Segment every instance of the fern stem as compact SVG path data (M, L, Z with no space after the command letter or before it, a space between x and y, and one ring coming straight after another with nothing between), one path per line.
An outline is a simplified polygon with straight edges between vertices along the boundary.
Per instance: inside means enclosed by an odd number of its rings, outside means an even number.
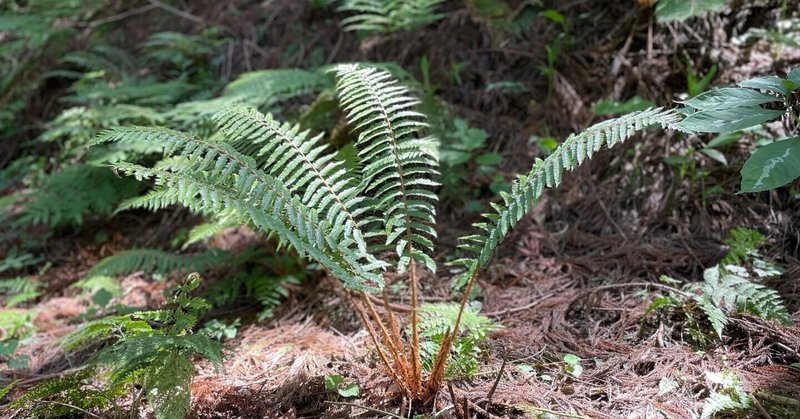
M361 308L355 300L351 299L351 306L354 307L362 322L366 327L380 358L398 385L404 386L406 382L396 371L389 362L380 344L377 334L362 307ZM408 390L406 387L406 391L408 394ZM348 292L348 299L350 294Z
M388 294L385 288L382 292L382 297L385 310L386 310L391 334L395 344L398 347L403 347L399 332L399 328L395 319L395 315L388 298ZM366 296L369 298L369 295Z
M399 371L404 377L408 377L408 368L402 355L403 346L396 347L390 334L387 330L385 325L379 314L377 312L374 305L365 292L361 291L361 295L366 303L370 313L378 326L383 339L394 357L395 363L400 371Z
M421 363L419 348L419 335L418 304L416 266L416 264L412 258L409 267L409 274L411 285L411 330L412 334L411 339L410 357L414 386L418 389L422 386ZM410 248L410 239L409 246Z
M476 262L473 266L473 270L466 285L459 309L452 331L443 339L441 348L434 362L431 371L431 375L428 380L427 387L427 392L429 398L439 389L444 375L445 368L444 367L450 352L451 347L458 333L463 312L469 299L473 285L477 278L479 270Z

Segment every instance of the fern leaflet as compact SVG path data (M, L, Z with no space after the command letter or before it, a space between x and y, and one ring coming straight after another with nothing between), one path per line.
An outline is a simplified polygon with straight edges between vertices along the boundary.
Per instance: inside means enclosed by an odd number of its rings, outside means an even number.
M501 327L487 317L479 314L480 306L467 306L462 315L457 336L451 350L451 356L445 368L445 376L451 378L464 376L469 378L477 372L479 359L482 352L481 346L486 340L490 332L497 330ZM442 342L451 330L458 315L460 305L451 303L444 303L440 304L424 304L420 306L419 317L420 335L423 339L420 344L420 350L422 358L422 364L425 369L430 370L440 349Z

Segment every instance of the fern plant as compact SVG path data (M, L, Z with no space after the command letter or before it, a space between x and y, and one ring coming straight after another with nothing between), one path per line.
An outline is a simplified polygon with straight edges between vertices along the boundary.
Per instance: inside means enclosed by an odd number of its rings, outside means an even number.
M763 318L786 324L791 323L791 318L778 293L762 284L758 280L782 274L781 268L763 260L756 247L765 239L756 231L744 228L737 228L730 231L731 238L724 242L731 247L728 253L722 260L720 264L707 269L703 272L703 282L696 284L687 284L681 293L673 293L668 297L661 297L653 302L649 310L666 306L676 308L690 303L689 317L692 308L698 308L711 325L718 337L722 338L724 328L729 322L729 313L747 313ZM663 276L662 281L676 283L678 280ZM751 269L755 274L755 278L750 274ZM749 271L744 265L751 266Z
M206 301L189 295L199 284L199 275L191 274L185 283L177 288L164 309L155 311L137 312L130 315L108 317L85 324L66 338L63 345L66 350L72 351L92 345L105 344L88 362L75 373L42 383L11 403L11 407L25 410L32 417L56 417L94 410L106 411L115 406L115 400L132 389L141 389L134 398L130 411L136 412L141 401L145 400L158 418L170 419L184 417L188 412L190 405L189 386L194 375L193 356L200 355L217 366L221 365L223 354L221 345L204 334L191 334L200 315L210 307ZM90 384L100 376L105 383L101 388Z
M22 224L30 224L43 223L52 226L58 226L68 224L81 225L86 217L94 215L107 215L112 213L114 209L121 201L134 195L141 189L141 185L126 179L119 179L107 168L90 165L77 164L45 176L36 192L21 194L18 198L28 201L23 212L15 222ZM65 193L70 193L70 199L64 199Z
M336 90L351 130L357 134L355 164L346 164L334 158L335 154L319 137L250 108L235 106L218 112L214 117L220 132L206 139L173 130L150 127L115 128L99 137L97 143L149 142L165 145L165 159L151 167L128 163L115 163L116 170L143 179L151 179L157 188L127 205L155 210L178 203L203 214L222 214L228 219L250 224L271 234L304 256L314 259L351 290L353 305L370 333L382 363L407 396L421 402L431 401L447 372L446 363L465 318L464 310L479 269L488 263L495 248L547 188L560 185L564 170L573 170L605 145L611 147L653 124L672 126L680 119L676 113L659 109L647 110L602 123L569 138L545 160L537 160L529 174L519 177L484 223L476 225L482 233L464 238L465 250L475 252L475 258L461 259L466 288L448 332L439 333L439 344L426 375L422 366L417 263L436 271L433 255L435 237L435 209L438 168L437 140L425 135L425 116L415 110L419 101L387 72L363 65L352 64L335 66ZM384 271L390 268L408 275L411 303L408 343L401 337L399 317L385 304L386 313L381 316L367 292L382 292Z
M740 378L732 371L725 370L719 373L707 371L706 374L707 379L716 388L703 403L701 418L704 419L714 417L717 413L725 411L743 411L749 409L753 403L753 399L744 391Z
M488 338L488 334L501 328L488 317L479 314L480 304L470 304L464 310L457 337L452 345L451 354L445 370L445 378L452 379L459 377L472 378L477 372L479 361L483 352L482 347ZM443 303L441 304L424 304L420 305L419 320L420 335L422 339L420 348L423 367L426 371L430 371L440 350L442 342L448 335L460 309L459 304Z
M343 0L337 11L355 13L351 16L340 21L346 31L358 31L388 33L403 30L412 30L431 23L441 19L444 15L435 11L444 0Z
M718 336L722 338L722 333L729 320L726 313L730 311L750 313L763 318L779 321L786 324L790 323L790 317L777 292L758 283L752 281L746 269L740 266L728 265L722 268L717 266L705 270L703 283L700 289L701 293L697 300L700 309L704 312Z
M304 268L298 259L290 255L270 255L256 247L239 255L232 265L239 267L247 265L245 270L239 270L235 273L211 284L202 294L213 306L218 307L235 305L247 300L253 300L261 305L261 310L257 316L257 321L262 321L273 316L273 310L282 303L287 296L292 285L299 284L304 275Z

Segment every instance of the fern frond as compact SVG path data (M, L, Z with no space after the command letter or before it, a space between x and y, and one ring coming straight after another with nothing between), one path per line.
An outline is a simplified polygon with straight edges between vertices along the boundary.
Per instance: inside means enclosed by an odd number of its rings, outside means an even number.
M159 353L157 357L150 362L147 369L142 372L144 379L142 383L144 391L148 398L148 402L152 405L157 419L185 418L190 409L191 399L190 385L195 373L193 364L187 354L176 351L164 351Z
M199 334L176 336L152 333L152 328L150 333L140 335L132 338L128 337L111 346L104 348L92 358L91 363L101 365L113 365L114 368L109 378L112 383L122 382L133 373L140 370L156 361L160 353L165 352L192 354L197 354L209 360L215 366L221 366L223 356L222 347L216 342L207 336Z
M331 77L320 71L310 71L298 69L271 69L244 73L232 82L228 84L220 96L212 99L186 102L179 105L168 113L172 119L185 122L197 120L204 117L210 117L221 109L236 105L247 105L263 109L269 108L279 102L305 95L319 92L332 85Z
M469 378L477 372L479 360L482 350L481 346L486 340L490 332L497 330L501 327L485 316L479 314L480 307L466 306L462 314L455 340L452 345L450 357L447 362L445 369L445 376L451 378L462 376ZM425 369L430 370L445 338L451 330L459 313L460 305L452 303L424 304L420 306L419 315L419 328L422 339L420 346L422 365Z
M9 407L13 409L22 409L26 417L69 417L81 414L81 410L88 411L95 409L103 412L113 405L116 398L124 395L124 389L120 387L107 389L99 389L91 383L96 377L96 371L90 368L84 368L75 373L40 383L10 403ZM62 403L43 403L43 401L56 401Z
M153 141L164 144L167 156L178 154L182 158L166 160L154 168L122 163L117 164L118 169L137 178L155 178L159 189L135 204L154 209L179 203L197 212L210 214L235 213L251 222L258 228L275 233L283 240L288 242L303 255L310 254L349 286L361 289L382 285L382 277L377 271L384 266L371 255L360 251L351 237L338 238L333 232L342 230L320 217L319 212L306 206L301 199L281 182L257 167L253 159L240 153L228 143L203 140L174 131L160 128L135 127L109 131L96 141Z
M255 300L261 304L262 308L257 317L259 322L273 316L273 310L282 303L289 293L286 285L298 284L299 280L294 275L268 276L259 270L252 273L246 273L216 282L205 291L205 297L216 306L222 306L234 303L242 297Z
M147 273L155 272L166 273L177 271L186 273L205 270L212 267L221 265L231 260L232 256L229 252L218 249L213 249L193 254L176 254L156 249L132 249L119 252L103 259L90 270L86 277L125 275L139 271Z
M233 146L241 153L255 158L260 167L288 187L291 191L300 196L302 204L317 211L335 228L331 233L338 239L344 236L352 236L362 251L366 253L366 244L356 218L366 210L359 207L363 199L357 196L358 189L355 180L342 162L335 159L336 155L330 152L326 144L320 144L321 135L312 138L308 132L300 132L298 127L279 123L273 119L271 115L264 115L254 109L238 107L220 111L214 118Z
M341 12L351 12L356 14L340 21L345 31L388 32L413 29L423 26L441 19L444 15L436 12L437 7L445 0L343 0L341 5L337 10Z
M341 105L347 111L348 121L359 134L356 146L361 160L364 164L360 190L371 193L375 200L369 204L381 216L372 220L380 226L380 234L385 236L385 246L395 245L399 256L398 269L403 271L411 259L423 261L430 270L435 271L435 263L429 255L433 250L435 212L434 203L438 197L430 190L439 184L431 178L438 177L438 163L435 142L430 137L420 138L421 131L427 127L424 116L412 109L420 102L409 94L408 89L397 82L389 73L372 68L355 65L339 65L337 69L337 87Z
M25 209L19 221L32 224L43 223L53 226L68 224L80 225L86 216L101 214L110 214L119 202L137 193L142 186L128 179L120 179L108 168L81 164L66 167L62 170L50 174L44 179L32 201L26 204ZM63 199L67 195L71 199Z
M143 334L153 330L146 321L139 319L134 319L129 316L110 316L83 324L77 329L65 338L61 345L69 352L90 342L99 342L106 339L116 337L119 332L124 331L129 338Z
M235 80L226 86L222 96L231 97L236 97L253 106L266 107L279 101L308 94L316 93L333 84L331 78L323 72L298 69L270 69L243 73Z
M701 414L701 419L711 418L717 413L732 410L745 410L751 407L752 403L752 399L744 390L741 384L740 378L732 371L724 370L720 373L706 371L706 379L711 382L714 387L718 387L717 391L712 391L708 398L704 401Z
M747 312L766 319L776 320L785 324L789 323L791 319L777 292L763 285L751 281L748 273L743 267L728 265L723 268L716 266L705 270L703 284L701 288L702 294L697 298L699 306L707 316L718 336L722 337L722 333L729 320L727 315L727 311Z
M0 295L5 294L5 307L12 307L18 304L34 299L40 295L39 287L39 283L30 278L18 277L17 278L0 280Z
M443 336L451 330L460 309L460 304L451 303L431 304L426 303L420 306L419 317L420 336L429 338ZM486 316L479 314L480 308L472 307L468 305L463 312L459 328L458 334L468 333L484 336L493 331L499 330L500 326Z
M485 266L495 249L502 241L511 229L518 223L531 207L541 196L545 188L552 188L560 185L564 171L574 169L590 158L605 144L610 148L624 141L635 133L655 124L672 127L680 118L672 111L657 108L630 114L594 125L578 135L571 135L549 156L545 160L537 159L528 175L521 175L513 182L510 193L501 192L502 202L493 204L494 213L486 214L487 222L473 224L477 228L482 230L481 234L463 237L461 247L477 254L476 259L466 259L458 262L468 267L470 271Z

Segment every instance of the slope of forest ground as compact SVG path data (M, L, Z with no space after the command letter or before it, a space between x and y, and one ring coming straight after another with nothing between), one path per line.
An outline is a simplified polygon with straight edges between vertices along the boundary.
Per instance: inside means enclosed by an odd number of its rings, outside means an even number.
M456 404L447 415L467 411L471 417L695 417L714 388L708 373L733 372L756 402L748 417L800 418L800 198L787 188L754 194L738 194L739 169L753 147L749 136L725 148L726 165L698 151L714 136L692 136L654 130L631 141L619 151L602 153L566 178L561 189L548 193L500 248L491 265L478 279L481 312L503 326L489 337L475 376L446 385L435 400L435 412ZM338 62L393 62L430 85L458 117L487 132L488 149L502 156L502 164L485 174L473 162L466 168L465 187L476 201L488 201L495 181L509 181L544 153L543 138L562 139L604 118L592 108L603 100L625 101L635 96L667 107L689 90L687 78L715 72L710 86L730 85L755 76L781 74L800 65L800 48L778 46L768 40L738 41L751 28L772 28L781 17L780 2L737 2L720 12L671 23L656 23L651 10L632 1L573 1L550 5L564 15L566 26L540 17L512 31L455 0L443 4L444 19L418 30L362 37L341 30L337 17L302 0L237 2L194 1L176 5L193 19L170 18L159 29L196 33L207 27L222 27L232 41L223 48L222 72L228 80L240 72L271 68L313 67ZM381 365L339 281L315 271L288 288L288 295L267 320L257 321L258 305L248 303L211 311L207 318L241 319L242 327L225 345L230 348L222 369L200 360L192 386L192 417L386 417L407 412L403 399ZM30 356L26 368L5 372L18 381L12 395L69 369L89 354L65 355L56 342L80 325L79 317L91 306L90 298L70 287L100 260L126 248L163 248L200 219L181 208L150 213L136 209L57 231L36 249L49 264L48 269L19 268L14 275L35 275L44 290L36 301L35 334L21 344L18 352ZM726 243L733 228L755 229L766 237L759 253L786 270L768 282L785 303L795 325L784 325L747 314L733 314L722 338L697 337L685 315L650 309L655 299L671 294L672 285L659 279L665 275L683 282L701 282L704 270L718 263L731 249ZM479 217L463 198L442 199L437 214L440 248L449 250ZM158 309L163 290L182 279L176 275L159 282L139 272L123 277L121 305ZM274 250L274 244L245 227L233 227L192 249L219 248L240 253L255 245ZM451 290L452 275L443 264L436 275L421 276L421 298L427 302L457 301ZM131 48L155 31L150 14L169 12L154 10L117 21L125 45ZM51 120L60 105L46 96L63 94L64 86L53 83L40 86L28 112L32 119ZM358 398L338 398L326 389L325 377L338 374L361 389ZM548 46L565 32L570 40L559 53L550 77L545 76ZM767 125L767 132L785 136L798 128L781 120ZM222 267L203 273L204 287L231 273ZM573 354L580 358L581 373L569 373L562 355ZM410 307L405 292L390 295L399 312ZM3 144L3 165L18 156L19 148ZM24 239L36 239L40 226L26 229ZM510 10L523 11L525 2L507 1ZM788 10L798 10L800 4L790 0ZM11 184L5 195L25 186ZM404 278L388 278L389 287Z

